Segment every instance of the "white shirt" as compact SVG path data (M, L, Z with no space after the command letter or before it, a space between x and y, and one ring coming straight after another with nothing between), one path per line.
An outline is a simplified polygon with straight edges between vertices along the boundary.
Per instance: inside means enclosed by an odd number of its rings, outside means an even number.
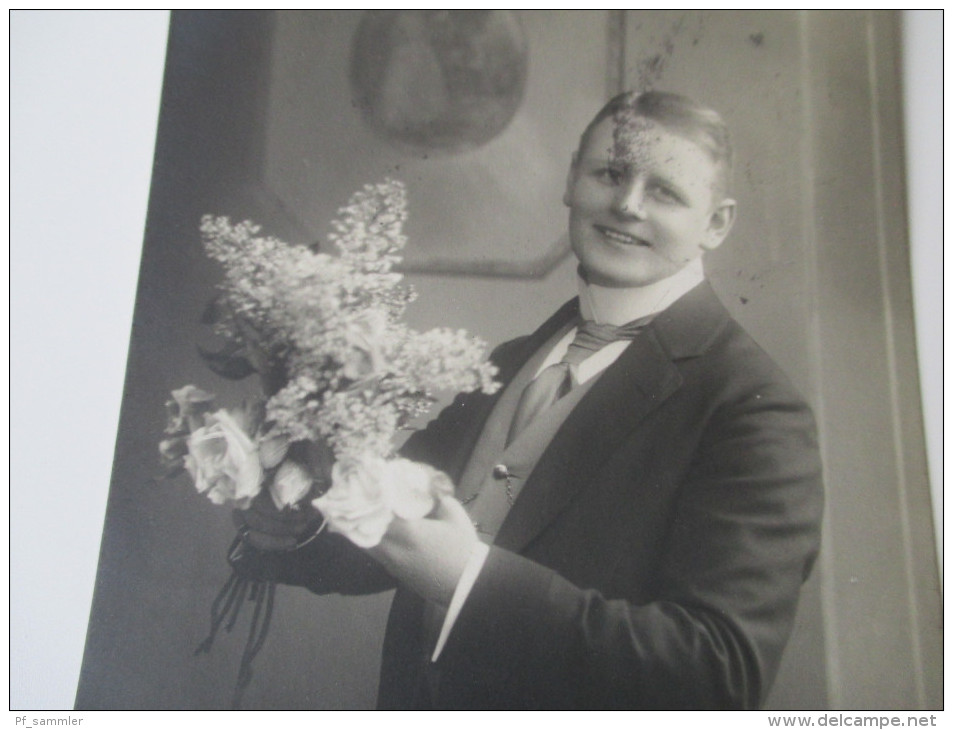
M633 320L661 312L704 280L701 258L694 260L670 277L644 287L632 288L609 288L586 283L581 276L577 278L581 313L584 319L593 320L601 324L622 325ZM477 541L458 582L447 611L431 660L437 661L453 626L488 556L489 546ZM601 373L613 363L631 343L629 339L608 344L577 365L577 382L582 384ZM576 328L572 328L560 341L555 344L536 372L537 377L546 367L561 361L576 333Z

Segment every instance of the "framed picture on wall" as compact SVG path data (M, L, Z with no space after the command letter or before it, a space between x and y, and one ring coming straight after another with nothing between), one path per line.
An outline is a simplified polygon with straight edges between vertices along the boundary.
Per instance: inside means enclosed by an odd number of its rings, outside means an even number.
M340 13L282 12L272 19L264 64L268 74L250 167L258 193L295 222L303 235L318 239L326 233L327 223L353 190L370 181L394 178L405 182L414 214L406 224L409 241L401 269L410 272L526 278L542 278L569 254L559 203L569 154L591 111L620 89L621 38L616 10L532 13L509 11L384 10Z

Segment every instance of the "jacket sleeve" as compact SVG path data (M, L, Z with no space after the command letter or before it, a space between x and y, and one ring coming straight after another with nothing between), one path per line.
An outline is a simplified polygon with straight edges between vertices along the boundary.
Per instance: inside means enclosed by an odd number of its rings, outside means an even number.
M325 531L311 542L295 550L283 551L260 550L247 543L236 544L229 555L228 561L237 573L248 578L304 587L317 594L338 593L348 595L357 595L381 592L395 587L395 581L377 562L343 536Z
M813 418L808 407L782 386L719 408L705 429L694 459L678 489L671 526L666 535L653 601L642 603L577 587L540 562L494 547L460 615L441 658L443 681L459 706L631 709L742 709L758 707L768 691L793 622L800 587L811 568L818 549L822 503L820 465Z

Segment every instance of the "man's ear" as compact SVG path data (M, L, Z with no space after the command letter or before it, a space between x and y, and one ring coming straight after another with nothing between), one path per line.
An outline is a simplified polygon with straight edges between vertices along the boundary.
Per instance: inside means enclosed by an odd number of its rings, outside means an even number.
M578 158L578 152L573 152L566 182L566 186L562 201L565 206L570 206L571 196L571 190L575 181Z
M700 246L707 251L716 249L728 235L735 221L736 201L730 198L724 198L714 209L711 215L705 237Z

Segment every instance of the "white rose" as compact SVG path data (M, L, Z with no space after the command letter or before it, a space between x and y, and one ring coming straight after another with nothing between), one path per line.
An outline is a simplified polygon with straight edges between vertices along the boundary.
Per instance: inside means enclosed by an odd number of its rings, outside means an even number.
M311 487L313 480L306 468L291 460L287 460L282 463L278 469L271 484L269 491L276 508L280 511L286 506L294 506L307 495Z
M311 502L326 518L330 530L344 535L358 546L366 548L373 547L379 543L393 518L393 513L384 502L381 487L384 461L370 456L358 461L339 461L332 467L332 486L325 494Z
M384 501L396 516L409 520L422 518L431 512L435 504L435 486L441 482L436 479L437 475L445 476L431 467L404 459L397 459L384 463L382 489ZM449 486L449 478L444 478L443 482Z
M233 502L240 508L246 508L259 491L263 476L263 472L255 444L242 428L238 419L226 409L205 416L205 426L195 430L188 438L188 454L185 458L185 465L194 480L196 488L200 493L205 493L212 502L218 504Z
M266 469L270 469L279 465L285 458L288 452L290 444L290 440L288 436L284 434L270 435L260 437L258 443L260 463Z
M431 512L438 496L452 494L452 484L447 476L428 466L402 459L388 461L367 454L360 459L337 462L332 470L332 489L311 503L327 518L329 530L343 534L360 547L368 548L378 544L395 516L405 519L421 519Z
M168 421L165 431L169 434L178 434L196 430L201 427L203 414L211 410L215 396L192 385L187 385L179 389L171 391L172 399L166 402Z

